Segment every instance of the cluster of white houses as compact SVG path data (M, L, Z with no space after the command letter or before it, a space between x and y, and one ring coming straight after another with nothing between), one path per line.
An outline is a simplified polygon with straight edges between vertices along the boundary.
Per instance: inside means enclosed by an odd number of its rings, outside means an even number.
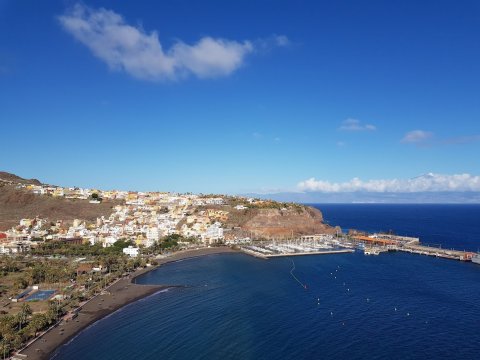
M120 239L131 240L136 246L125 250L129 255L136 256L139 246L149 248L167 235L178 234L206 245L223 241L224 237L222 224L228 219L228 211L207 209L202 211L198 206L215 205L223 205L226 201L221 197L177 194L156 192L103 191L92 189L53 187L48 185L32 185L18 184L17 186L41 195L89 200L94 203L98 202L102 199L123 199L122 204L114 206L112 214L108 217L97 218L96 224L88 224L83 221L75 220L68 228L60 221L53 225L49 222L45 227L47 219L22 219L19 225L5 232L0 234L0 253L11 254L26 251L35 244L35 240L58 240L75 241L93 244L100 244L105 247L111 246Z

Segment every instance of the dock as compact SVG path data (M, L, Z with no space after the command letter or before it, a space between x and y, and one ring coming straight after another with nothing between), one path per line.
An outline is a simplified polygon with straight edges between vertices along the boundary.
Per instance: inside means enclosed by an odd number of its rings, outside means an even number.
M352 253L356 251L353 249L340 249L328 250L296 252L279 253L265 254L243 247L240 249L245 253L252 256L264 259L292 256L320 255L328 255L335 254Z
M335 254L352 253L356 251L353 249L337 249L335 250L328 250L312 252L302 252L292 253L282 254L284 253L268 255L264 256L267 258L272 258L288 256L295 256L316 255L326 255Z
M305 236L298 239L275 241L256 241L247 245L241 246L241 250L247 254L260 258L265 259L289 256L323 255L351 253L354 252L354 247L345 243L340 243L336 237L326 234L310 236Z
M470 261L475 253L451 249L443 249L440 247L421 245L419 238L413 237L399 236L387 234L374 234L372 235L355 235L351 238L354 242L364 244L366 250L372 250L369 254L377 255L382 252L389 251L399 251L443 258L464 261Z
M420 245L407 245L396 249L400 251L412 253L423 255L439 257L449 259L464 261L471 261L472 257L475 253L470 252L455 250L443 249L439 248Z
M419 237L411 237L379 233L381 234L356 234L347 236L343 235L339 236L320 234L303 236L297 239L274 241L253 241L240 247L243 252L249 255L264 259L291 256L321 255L340 254L355 252L355 248L363 250L365 255L378 255L385 252L397 251L461 261L471 261L475 253L471 252L451 249L443 249L440 247L421 245Z

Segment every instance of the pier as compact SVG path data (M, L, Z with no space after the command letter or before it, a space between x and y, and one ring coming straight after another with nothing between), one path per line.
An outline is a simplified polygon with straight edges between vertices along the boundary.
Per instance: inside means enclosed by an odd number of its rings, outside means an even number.
M432 256L449 259L464 261L471 261L474 252L461 251L452 249L443 249L439 247L420 245L420 239L415 237L410 237L385 234L374 234L372 235L355 235L350 238L357 244L363 244L365 247L365 253L370 254L377 255L382 252L391 251L399 251L423 255Z
M283 254L282 253L278 254L267 255L264 257L268 258L271 258L287 256L294 256L315 255L324 255L335 254L352 253L356 251L353 249L337 249L335 250L330 250L311 252L299 252L295 253Z
M299 252L276 253L266 254L260 252L252 250L246 247L242 247L241 250L247 254L260 258L265 259L276 258L280 257L293 256L318 255L340 254L347 253L352 253L356 251L353 249L345 249L325 250L321 251Z
M471 261L472 257L474 253L470 252L454 250L444 249L434 247L419 245L405 245L407 246L400 247L396 250L400 251L418 254L423 255L432 256L463 261Z
M273 240L269 241L253 241L240 247L244 253L260 258L265 259L289 256L322 255L352 253L358 248L364 251L365 255L378 255L384 252L395 251L399 251L422 255L462 261L471 261L474 253L470 252L431 246L421 245L419 237L411 237L388 234L365 234L343 235L338 236L322 234L311 235L303 236L297 239L277 241Z
M324 234L326 235L319 235L305 236L298 239L277 241L256 241L247 245L241 246L241 250L246 253L253 256L264 259L289 256L321 255L336 254L351 253L355 251L353 245L346 242L341 243L336 236Z

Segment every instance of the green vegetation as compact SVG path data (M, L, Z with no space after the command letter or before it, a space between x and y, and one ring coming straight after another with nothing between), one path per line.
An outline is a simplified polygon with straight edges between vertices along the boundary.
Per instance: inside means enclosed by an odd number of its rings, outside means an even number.
M98 193L92 193L90 197L93 200L99 201L101 202L103 200L99 195Z
M0 317L0 352L5 359L12 351L21 347L26 341L35 336L40 332L56 322L60 313L60 309L56 303L51 302L48 311L45 313L38 313L32 314L32 309L27 303L23 303L18 313L14 315L4 315Z
M171 251L179 249L179 242L185 242L196 243L198 239L191 237L185 237L178 234L172 234L164 237L157 242L151 247L142 249L142 254L155 254L162 253L165 251Z
M120 240L107 249L100 246L81 245L58 242L50 242L40 245L35 250L35 256L24 257L20 256L12 257L4 256L0 257L0 304L4 306L0 312L0 356L7 357L13 351L18 349L30 339L56 322L61 316L78 307L80 302L86 300L99 293L106 287L118 278L139 268L145 266L148 260L144 258L130 258L122 253L122 249L132 243L128 241ZM7 298L16 296L29 286L38 285L43 289L55 289L62 300L39 301L13 303ZM177 246L177 237L169 237L161 247L166 248ZM85 260L78 262L78 255L85 256ZM92 271L93 267L101 268L101 271ZM38 256L42 254L48 255L55 254L55 256Z
M60 241L52 241L41 244L37 247L31 250L32 255L44 256L48 255L59 256L98 256L109 255L122 254L122 249L133 244L129 240L120 239L111 246L103 248L101 244L90 245L89 243L83 244L71 244Z

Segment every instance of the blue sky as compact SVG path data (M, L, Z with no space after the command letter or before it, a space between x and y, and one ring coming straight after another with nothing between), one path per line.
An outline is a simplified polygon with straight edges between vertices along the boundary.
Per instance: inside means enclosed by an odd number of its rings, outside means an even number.
M418 190L480 190L479 166L480 142L480 3L476 1L237 1L177 1L145 2L91 1L0 1L0 116L2 127L0 169L60 185L126 189L231 193L286 191L417 191L408 179L427 173L439 174L434 183Z

